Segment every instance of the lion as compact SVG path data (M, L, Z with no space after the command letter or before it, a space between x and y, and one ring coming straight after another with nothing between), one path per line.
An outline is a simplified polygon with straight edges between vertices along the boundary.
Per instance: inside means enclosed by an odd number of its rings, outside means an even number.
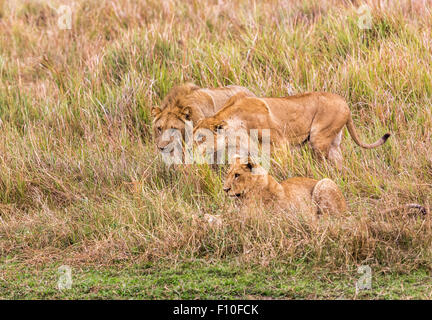
M241 92L246 96L256 96L250 91L242 86L231 85L224 87L209 89L201 88L192 83L188 83L172 88L162 102L160 107L152 107L154 137L159 150L163 152L168 145L173 142L173 136L168 139L162 136L166 130L173 129L178 131L183 139L185 138L185 121L191 121L194 126L199 120L213 115L234 95Z
M317 215L327 214L340 215L347 212L348 208L344 197L341 191L333 180L326 178L318 180L302 177L296 177L288 179L280 183L273 177L268 174L266 170L250 157L246 159L236 155L232 163L229 168L223 184L223 190L231 197L239 199L246 207L257 204L262 205L268 209L277 209L288 210ZM420 214L425 215L429 213L429 209L419 204L414 203L410 203L379 211L382 215L394 211L416 209Z
M262 141L263 129L268 129L270 134L270 140L272 147L286 144L303 145L308 141L319 158L326 158L331 161L340 169L343 161L340 145L342 138L342 130L345 125L350 135L358 146L367 149L375 148L385 143L391 134L386 132L379 140L371 144L367 144L361 141L355 128L350 110L344 98L336 94L321 92L314 92L279 98L269 98L249 97L242 93L237 94L229 99L224 107L215 114L200 121L194 129L194 135L200 130L219 132L223 130L230 133L225 137L234 136L236 132L244 130L249 133L251 129L258 129L258 140ZM219 143L220 135L215 135L214 141L215 151L219 151L225 147L225 143ZM195 142L199 145L204 141L198 137Z
M230 197L234 197L241 200L247 206L258 203L267 208L276 208L286 210L305 212L315 214L341 214L347 212L347 205L344 196L333 180L326 178L318 181L314 179L302 177L296 177L288 179L280 183L273 177L262 167L249 157L244 160L237 156L234 160L229 169L225 178L223 189Z

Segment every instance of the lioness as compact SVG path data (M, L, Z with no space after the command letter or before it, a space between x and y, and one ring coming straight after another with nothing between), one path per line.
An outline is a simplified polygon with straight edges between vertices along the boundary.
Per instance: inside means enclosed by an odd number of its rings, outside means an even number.
M248 97L241 93L237 94L228 100L225 106L215 114L198 122L194 130L194 134L203 129L207 129L216 132L223 129L231 136L241 129L249 133L251 129L258 129L258 137L261 142L262 129L270 129L270 140L273 146L287 143L300 145L309 141L313 149L320 157L324 157L334 162L338 168L341 168L343 159L340 148L343 127L347 126L348 131L355 142L360 146L367 149L375 148L386 142L390 134L386 133L382 138L371 144L365 144L358 137L352 118L350 110L345 100L340 95L322 92L315 92L280 98L268 98ZM218 138L215 134L214 146L216 151L221 151L220 148L224 148L224 143L221 147L217 142ZM203 142L202 139L197 139L198 143Z
M316 180L308 178L299 177L291 178L279 183L259 165L249 158L245 161L241 161L240 157L236 157L233 163L230 167L224 182L223 189L229 196L241 199L244 204L249 205L257 201L266 207L294 210L303 212L340 214L347 210L347 206L343 194L332 180L328 179Z
M247 206L255 204L261 204L268 208L287 209L306 213L321 214L340 214L347 211L347 206L343 194L334 182L330 179L326 178L318 181L314 179L299 177L291 178L279 183L262 167L250 158L244 161L238 156L236 156L228 171L224 181L223 190L231 197L235 197L241 200ZM421 205L414 203L410 203L379 211L383 214L398 210L408 210L413 209L417 210L420 214L425 215L429 213L429 209Z
M256 96L246 88L239 86L232 85L220 88L208 89L201 88L191 83L187 83L182 85L172 88L162 102L161 107L152 107L154 137L158 148L163 152L166 147L173 141L173 136L168 139L163 139L163 133L169 129L176 129L181 133L183 140L185 137L185 121L192 121L194 126L199 120L213 115L226 103L229 98L241 91L245 96Z

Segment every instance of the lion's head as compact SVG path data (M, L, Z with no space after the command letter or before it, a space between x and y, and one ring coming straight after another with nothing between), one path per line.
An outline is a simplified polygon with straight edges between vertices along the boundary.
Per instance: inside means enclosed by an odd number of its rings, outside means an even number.
M207 149L212 147L215 152L218 148L218 139L220 145L225 140L224 131L226 128L226 121L217 119L219 117L210 117L199 121L195 127L193 131L194 139L194 145L200 150L206 143Z
M244 156L258 147L249 138L248 132L241 120L215 116L201 120L195 128L193 132L194 140L194 147L201 156L214 154L213 155L214 162L220 164L225 163L225 160L230 160L237 154Z
M241 198L249 195L252 189L265 186L268 182L268 175L264 168L263 168L252 159L250 157L246 159L242 159L237 156L234 160L229 169L224 181L223 190L231 197L236 197Z
M172 135L168 135L168 139L164 134L167 130L177 130L184 139L185 133L185 123L191 119L192 110L190 104L189 106L187 96L199 88L198 86L189 83L180 86L174 87L164 99L160 107L152 107L152 114L154 118L153 123L153 130L156 143L158 148L162 151L171 143L172 143L174 138Z
M166 108L157 114L153 122L153 129L155 141L158 148L160 150L163 152L166 147L174 141L176 135L172 135L170 131L174 131L179 133L180 138L184 139L185 133L186 121L190 121L190 108L188 107L175 106L175 107Z
M257 150L259 144L259 140L262 136L262 129L251 131L251 129L262 127L268 116L269 112L268 108L254 98L251 99L246 93L242 92L235 95L228 100L222 109L212 116L199 121L194 129L194 145L202 155L205 153L210 154L212 149L214 153L219 158L223 153L228 152L228 159L237 153L244 157L245 153ZM254 136L250 136L253 132Z

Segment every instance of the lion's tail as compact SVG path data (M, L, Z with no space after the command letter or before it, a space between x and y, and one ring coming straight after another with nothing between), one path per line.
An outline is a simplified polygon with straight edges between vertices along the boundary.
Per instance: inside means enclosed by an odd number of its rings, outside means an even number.
M387 133L378 140L375 142L371 144L366 144L362 142L358 136L353 120L351 115L350 113L349 119L346 125L349 132L351 136L355 142L357 144L361 147L367 149L371 149L380 146L385 143L390 136L390 133Z
M381 211L381 213L385 214L390 212L404 209L406 210L411 209L415 209L419 210L419 213L423 215L427 215L429 212L428 208L425 207L421 205L414 203L410 203L412 204L407 204L395 207Z

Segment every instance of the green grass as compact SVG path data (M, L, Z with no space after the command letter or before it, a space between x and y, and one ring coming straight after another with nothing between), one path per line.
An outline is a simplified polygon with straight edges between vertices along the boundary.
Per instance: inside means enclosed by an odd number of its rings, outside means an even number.
M268 268L240 266L236 263L210 263L202 261L184 262L170 267L161 263L129 266L112 266L108 268L92 268L72 267L72 285L70 289L59 290L56 285L60 275L57 265L51 265L36 269L30 266L24 266L11 263L3 264L1 268L0 299L430 299L432 294L432 284L430 280L430 272L418 270L409 274L380 273L372 275L372 289L356 291L356 283L361 275L354 272L338 272L320 269L311 269L303 265L289 267L279 263Z

